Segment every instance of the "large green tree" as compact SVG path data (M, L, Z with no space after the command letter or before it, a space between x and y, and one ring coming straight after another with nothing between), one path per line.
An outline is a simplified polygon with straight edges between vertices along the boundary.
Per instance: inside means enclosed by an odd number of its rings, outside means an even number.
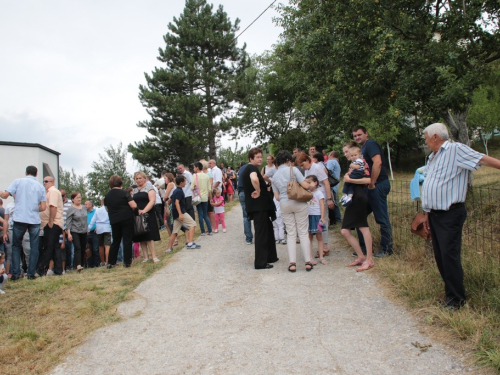
M99 160L93 162L91 166L94 171L87 173L88 189L87 194L89 199L95 204L99 203L101 198L110 190L108 182L110 177L115 174L120 176L123 181L123 188L128 187L133 184L132 176L127 172L126 165L127 151L120 142L116 148L111 145L104 149L105 155L99 154Z
M296 104L305 114L315 118L327 130L344 130L358 123L377 120L381 134L388 134L387 142L394 138L407 117L431 116L436 120L442 118L449 126L454 138L468 144L467 115L474 91L482 82L491 62L500 58L500 43L498 21L500 1L465 0L460 2L415 0L367 0L339 1L291 0L289 6L282 7L280 23L284 28L284 38L278 52L290 55L294 65L289 71L300 92L296 97Z
M147 84L140 86L140 100L150 116L150 120L139 122L138 126L147 129L150 134L145 140L129 146L129 150L141 164L152 167L157 173L162 169L172 169L176 162L189 163L207 154L212 158L216 157L216 141L217 137L240 124L240 120L234 113L233 109L245 98L245 71L250 63L244 48L238 48L235 34L238 29L239 19L232 23L221 5L216 10L204 0L187 0L182 14L168 25L169 32L164 36L165 48L160 48L158 60L164 64L149 74L145 74Z

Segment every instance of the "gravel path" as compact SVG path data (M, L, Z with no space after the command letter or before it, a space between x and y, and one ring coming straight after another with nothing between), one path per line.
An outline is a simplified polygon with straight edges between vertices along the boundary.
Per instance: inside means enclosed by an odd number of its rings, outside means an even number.
M228 232L199 238L200 250L183 250L175 255L171 263L139 286L136 290L137 298L120 305L119 310L125 318L122 322L100 329L93 334L54 370L53 374L357 374L461 374L476 371L463 363L461 358L419 333L416 323L406 311L390 302L378 289L376 280L368 272L359 273L343 266L352 260L349 249L336 249L329 258L330 264L316 266L312 272L306 272L298 249L298 270L294 274L287 271L286 245L278 245L279 262L270 270L253 270L253 246L245 245L240 205L236 205L227 215ZM411 343L432 344L427 352L422 352Z

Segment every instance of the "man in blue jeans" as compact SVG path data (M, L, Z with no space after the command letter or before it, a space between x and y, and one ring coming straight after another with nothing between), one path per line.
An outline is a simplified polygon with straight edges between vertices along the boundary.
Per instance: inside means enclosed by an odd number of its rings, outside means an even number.
M237 181L238 189L238 193L239 201L242 207L243 217L244 231L246 239L246 244L250 246L253 242L253 235L250 221L247 216L244 188L243 187L243 182L241 177L243 172L247 166L245 162L242 162L238 174L238 183Z
M370 139L366 128L362 126L358 126L353 129L353 139L362 147L361 151L363 158L367 163L369 167L371 181L367 189L367 194L369 206L368 213L373 212L376 221L380 228L381 239L380 244L380 251L373 256L378 257L383 257L392 255L393 251L392 228L389 217L387 203L387 197L391 188L387 173L385 166L385 160L382 149L378 143ZM364 240L362 235L358 230L358 236L360 241L360 245L364 253L366 250Z
M20 275L20 257L24 233L28 230L31 250L27 275L28 280L36 278L36 271L39 254L39 238L41 221L39 212L46 210L46 197L45 188L36 180L37 172L37 168L29 165L26 169L26 177L18 179L11 183L8 188L0 193L0 197L6 199L11 195L15 196L16 208L14 212L13 219L12 273L12 281L19 279Z

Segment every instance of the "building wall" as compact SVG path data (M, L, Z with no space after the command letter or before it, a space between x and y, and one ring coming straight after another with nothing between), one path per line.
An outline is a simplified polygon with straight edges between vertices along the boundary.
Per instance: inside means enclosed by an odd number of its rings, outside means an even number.
M0 165L0 191L5 189L16 179L25 177L26 167L30 165L36 166L38 170L37 180L42 184L44 178L49 170L56 181L56 187L58 187L59 177L59 156L43 149L36 147L14 146L0 145L0 160L2 161ZM4 205L12 201L11 197L4 201ZM44 171L44 162L45 164L45 174Z

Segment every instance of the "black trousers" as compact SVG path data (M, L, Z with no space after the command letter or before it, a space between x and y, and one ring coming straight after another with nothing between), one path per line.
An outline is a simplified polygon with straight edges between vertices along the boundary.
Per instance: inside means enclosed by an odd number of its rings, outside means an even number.
M256 212L252 212L252 219L254 223L255 234L254 238L255 242L255 258L254 265L255 269L263 269L268 263L272 263L278 261L273 226L268 211L258 211Z
M59 241L62 230L59 226L54 224L51 229L47 224L44 228L43 245L39 246L39 250L38 273L41 275L45 275L48 269L50 260L54 260L54 270L53 270L56 275L62 275L62 253L60 247Z
M123 250L124 262L125 266L130 266L132 262L133 258L132 247L132 240L134 228L134 220L133 218L127 219L111 225L112 233L113 240L110 248L109 257L108 261L110 265L115 265L117 260L118 253L121 242L123 238Z
M190 215L193 220L195 220L195 215L194 208L192 204L192 197L186 197L185 200L185 208L186 212Z
M74 269L77 269L77 266L85 267L86 263L86 256L85 251L86 253L87 237L87 233L78 233L70 231L72 238L73 236L74 254L74 262L73 260Z
M162 204L156 204L154 207L159 223L159 227L164 226L164 205Z
M438 269L445 284L446 305L462 306L466 299L463 281L463 271L461 263L462 228L467 216L467 214L464 203L458 203L452 205L448 211L438 210L432 210L429 214L429 222L431 231L432 243Z

